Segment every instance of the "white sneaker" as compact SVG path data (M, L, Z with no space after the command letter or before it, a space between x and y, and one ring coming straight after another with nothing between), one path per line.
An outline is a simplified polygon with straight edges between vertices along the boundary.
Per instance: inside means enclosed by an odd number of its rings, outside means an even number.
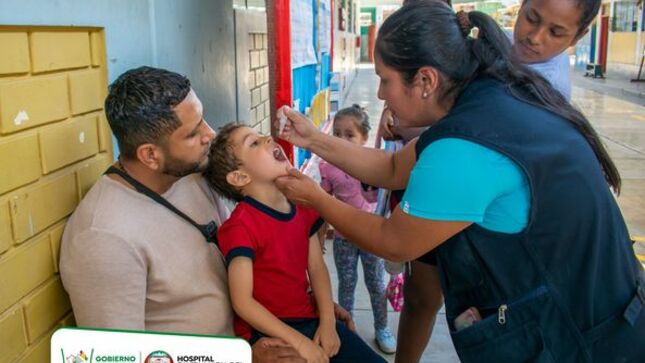
M383 353L388 354L394 354L396 351L396 339L388 328L376 330L375 335L375 340L378 347Z

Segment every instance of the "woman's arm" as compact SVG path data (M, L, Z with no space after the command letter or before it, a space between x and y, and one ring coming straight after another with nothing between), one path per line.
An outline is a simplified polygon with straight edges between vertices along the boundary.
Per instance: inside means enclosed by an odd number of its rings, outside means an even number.
M297 146L308 149L319 156L357 179L371 185L391 189L403 189L407 184L408 177L416 160L415 148L416 140L411 142L398 152L393 154L377 149L363 147L333 136L322 133L303 115L289 108L283 107L280 111L285 113L289 120L283 131L279 136L283 139L292 143Z
M408 261L419 257L469 226L473 222L455 222L437 221L415 217L405 213L398 207L388 219L354 208L328 195L311 179L295 170L290 170L290 176L278 179L277 184L288 198L298 203L311 206L319 212L322 218L332 225L349 240L359 247L369 252L392 261Z

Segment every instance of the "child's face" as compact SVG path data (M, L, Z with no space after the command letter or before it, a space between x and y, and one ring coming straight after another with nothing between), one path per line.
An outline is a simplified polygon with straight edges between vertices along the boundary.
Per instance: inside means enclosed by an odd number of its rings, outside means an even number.
M514 29L514 42L513 51L522 63L528 64L545 62L556 56L575 44L581 35L578 28L582 13L582 9L578 7L577 0L524 0Z
M241 164L239 171L248 175L252 181L264 181L273 182L277 177L287 175L287 169L290 165L281 147L269 136L259 134L256 130L249 127L241 127L232 132L231 138L231 144L235 155Z
M363 145L367 142L367 137L361 133L356 120L352 117L341 117L341 118L334 120L333 128L333 132L334 136L339 137L355 144L359 145Z

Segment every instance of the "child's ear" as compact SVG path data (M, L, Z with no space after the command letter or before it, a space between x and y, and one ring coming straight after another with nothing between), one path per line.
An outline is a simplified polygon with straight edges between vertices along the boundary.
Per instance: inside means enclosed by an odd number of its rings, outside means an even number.
M229 172L226 176L226 179L229 184L237 188L241 188L247 185L251 182L251 178L248 174L244 172L239 170Z

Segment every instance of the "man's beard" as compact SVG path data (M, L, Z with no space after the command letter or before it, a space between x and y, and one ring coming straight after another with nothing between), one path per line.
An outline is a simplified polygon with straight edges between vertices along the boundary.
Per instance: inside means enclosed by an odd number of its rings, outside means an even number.
M208 164L208 157L200 161L189 163L176 159L170 156L166 153L167 157L162 174L170 175L179 178L192 174L204 171Z

